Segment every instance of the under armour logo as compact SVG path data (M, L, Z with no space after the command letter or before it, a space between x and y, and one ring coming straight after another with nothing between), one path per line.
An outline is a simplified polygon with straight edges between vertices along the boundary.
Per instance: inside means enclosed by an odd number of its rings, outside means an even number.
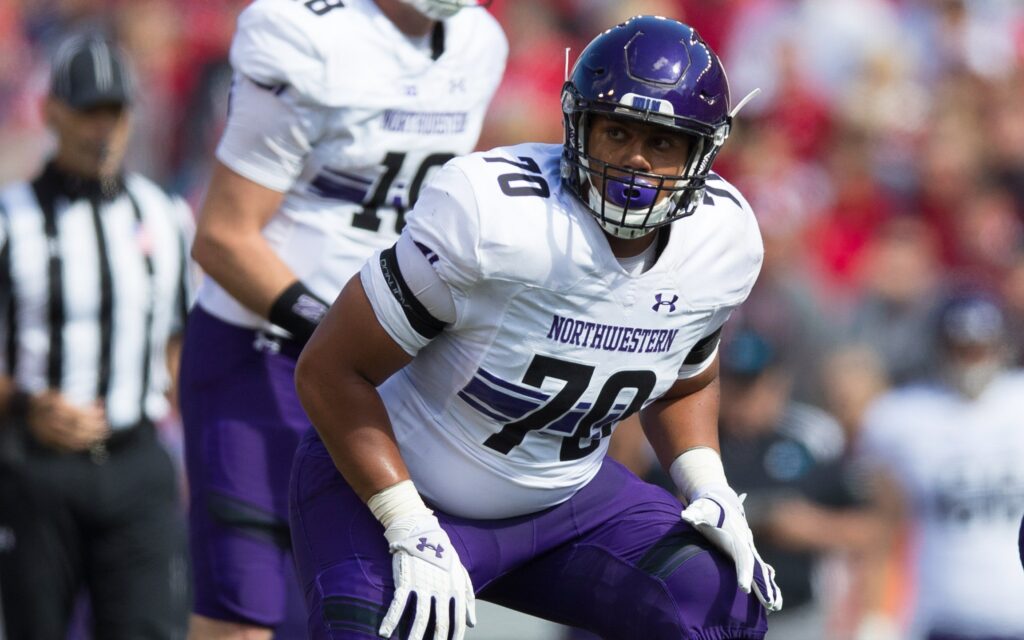
M671 313L677 309L675 304L678 300L679 296L673 293L671 300L663 300L663 293L657 293L655 296L656 303L651 307L655 312L659 311L662 306L669 306L668 312Z
M439 544L436 546L427 542L427 538L422 537L418 539L420 542L416 547L420 552L424 551L429 548L435 553L436 558L442 558L444 550L443 546Z
M418 93L418 88L414 85L405 85L404 88L404 92L406 96L416 96Z
M450 92L453 93L457 92L464 93L466 90L466 82L465 78L459 78L450 80Z

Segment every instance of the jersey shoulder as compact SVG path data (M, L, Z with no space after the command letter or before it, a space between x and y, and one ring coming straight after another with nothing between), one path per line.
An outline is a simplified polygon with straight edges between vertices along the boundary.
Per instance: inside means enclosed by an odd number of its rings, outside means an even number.
M23 221L31 220L33 225L41 219L41 213L34 189L30 181L16 181L3 186L0 190L0 218L6 218L6 223L9 227L16 226Z
M474 65L484 67L483 72L502 74L507 58L509 46L506 35L497 19L487 11L482 9L467 9L460 12L446 22L448 42L445 47L461 58L471 60Z
M142 174L136 173L129 173L125 175L125 183L130 193L137 197L142 197L162 204L171 205L181 201L181 198L168 192L156 183Z
M29 183L25 181L16 181L0 185L0 215L10 215L11 211L21 206L31 193L31 188Z
M406 223L413 238L447 261L460 264L457 275L503 279L507 277L528 282L540 279L551 272L551 241L554 236L569 233L570 222L560 209L556 195L559 188L558 165L561 147L557 145L523 144L460 156L448 162L426 185L413 211L407 216Z
M755 283L763 261L764 252L762 239L754 212L737 188L717 174L711 174L707 182L704 200L694 214L672 223L672 236L666 249L675 263L673 267L688 293L689 303L698 308L709 308L736 305L746 299Z
M348 1L330 0L303 1L291 0L256 0L239 15L230 53L232 68L257 83L269 88L291 86L302 95L315 100L331 87L330 59L339 57L339 50L354 52L350 60L356 59L354 54L372 35L367 27L368 17L362 5L365 0Z
M581 223L590 222L577 216L578 204L562 193L560 170L561 145L527 143L470 154L452 162L468 177L478 210L477 216L484 270L492 277L546 286L552 281L560 282L581 277L569 275L588 263L591 251Z
M128 173L125 178L127 188L132 195L139 200L139 206L147 208L146 213L155 213L166 218L176 227L191 235L195 223L190 205L179 195L170 193L147 177L137 173Z

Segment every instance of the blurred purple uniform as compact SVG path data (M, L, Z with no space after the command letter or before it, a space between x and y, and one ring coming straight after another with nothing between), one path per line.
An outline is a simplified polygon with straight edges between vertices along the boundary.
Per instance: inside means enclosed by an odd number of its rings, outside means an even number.
M289 548L286 487L292 457L303 432L311 428L295 395L293 376L298 347L285 341L272 341L255 330L237 327L218 320L197 306L190 315L181 363L181 403L186 441L186 460L190 489L190 540L195 590L194 613L215 619L258 623L272 628L287 620L302 621L302 605Z
M469 520L434 511L466 566L479 598L536 616L595 632L605 639L645 639L744 640L764 638L767 628L764 610L756 598L738 590L733 562L712 549L709 542L680 519L681 504L669 492L644 482L609 458L593 481L566 502L536 514L497 520ZM374 639L393 596L392 564L382 527L338 472L317 434L310 430L297 451L292 473L290 518L295 557L309 607L311 639Z

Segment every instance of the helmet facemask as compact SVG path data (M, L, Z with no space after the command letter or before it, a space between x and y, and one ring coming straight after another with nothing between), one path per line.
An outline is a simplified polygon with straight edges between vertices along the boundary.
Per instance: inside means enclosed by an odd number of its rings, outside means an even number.
M575 93L571 84L567 84L563 93L563 109L566 137L562 165L563 176L571 190L597 219L602 228L611 235L627 239L637 238L676 220L693 214L704 198L706 181L711 165L729 134L729 121L713 131L694 122L692 127L672 117L615 103L588 104ZM591 155L589 148L589 124L594 114L646 122L665 127L675 134L684 133L690 140L689 155L679 175L667 175L642 171L606 162Z

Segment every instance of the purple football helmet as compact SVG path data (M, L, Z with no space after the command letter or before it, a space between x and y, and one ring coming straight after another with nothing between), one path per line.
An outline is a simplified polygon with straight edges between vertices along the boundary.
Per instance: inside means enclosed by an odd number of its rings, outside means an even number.
M705 183L712 163L731 131L730 94L726 74L718 58L692 27L671 19L653 16L636 16L600 34L583 50L562 90L565 137L561 171L569 189L587 206L607 232L622 238L635 238L694 212L703 199ZM588 154L589 118L594 113L658 124L691 138L690 155L681 175L660 175L604 162ZM596 181L604 184L603 194L594 186Z

